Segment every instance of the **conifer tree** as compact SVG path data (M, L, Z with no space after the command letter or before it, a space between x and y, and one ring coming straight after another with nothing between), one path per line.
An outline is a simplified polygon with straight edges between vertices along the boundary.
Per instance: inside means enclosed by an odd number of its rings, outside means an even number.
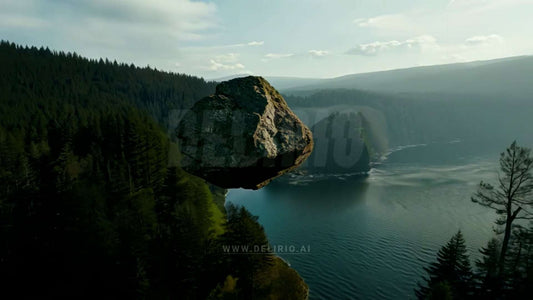
M273 264L273 255L269 250L263 251L261 247L268 246L268 241L263 228L257 221L258 217L253 215L243 207L229 205L227 209L227 218L226 231L223 235L222 240L223 247L229 247L231 253L223 253L228 259L227 261L231 266L234 275L240 279L239 287L242 288L245 297L251 297L254 285L254 276L257 271Z
M453 299L467 299L471 294L471 284L472 274L469 259L466 248L464 238L460 230L438 251L436 262L431 263L429 267L425 269L429 276L426 280L426 286L420 286L415 293L419 299L430 299L431 293L437 290L437 286L445 284L450 286ZM436 298L436 295L431 296Z
M477 295L484 298L493 298L501 292L498 285L498 267L499 253L501 246L501 244L498 239L494 238L487 243L487 246L479 250L482 255L481 259L477 260L475 264L477 268L476 275L476 285Z
M513 227L516 220L527 219L533 219L531 212L531 208L533 205L533 176L531 172L533 169L533 160L530 149L518 146L515 140L500 156L500 168L503 174L499 175L497 187L482 181L476 194L472 197L472 201L481 205L495 210L500 217L496 222L497 225L503 227L503 229L497 229L496 233L503 235L498 262L498 276L502 284L505 278L505 268L509 244L512 234Z
M508 258L506 261L506 268L507 276L506 285L508 290L507 294L508 298L517 299L523 299L529 297L533 291L533 228L527 228L519 226L515 229L509 245Z

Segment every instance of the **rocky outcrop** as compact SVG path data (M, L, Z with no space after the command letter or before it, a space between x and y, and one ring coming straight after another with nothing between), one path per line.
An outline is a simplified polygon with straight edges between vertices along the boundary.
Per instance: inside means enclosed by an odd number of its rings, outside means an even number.
M249 76L235 79L219 84L216 89L216 93L197 102L190 111L185 114L176 131L183 157L181 163L185 170L221 187L228 188L244 188L259 189L275 178L299 166L311 154L313 143L311 132L289 108L280 94L264 79L260 77Z
M312 154L301 169L309 173L338 173L342 174L351 173L364 173L370 171L370 157L367 144L364 139L365 133L365 129L363 125L364 119L360 113L342 113L336 112L315 124L312 129L315 148Z

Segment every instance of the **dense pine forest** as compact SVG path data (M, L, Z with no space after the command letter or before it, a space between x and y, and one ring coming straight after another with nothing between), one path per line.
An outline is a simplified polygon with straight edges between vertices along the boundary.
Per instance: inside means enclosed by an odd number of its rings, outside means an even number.
M86 59L75 53L67 53L52 51L47 48L25 47L2 41L0 45L0 60L2 64L2 70L0 74L0 95L5 105L7 101L17 102L26 101L36 105L45 101L61 100L63 104L76 105L80 104L102 106L93 101L112 102L120 101L128 103L147 112L163 125L167 125L169 113L174 109L182 109L189 108L196 101L214 92L216 84L193 76L164 72L147 67L141 68L131 64L112 62L106 59L92 60ZM19 117L17 122L24 123Z
M253 295L259 298L269 296L287 299L305 291L303 283L296 273L272 255L224 255L221 244L268 244L265 234L255 217L242 208L231 207L227 212L224 208L224 191L186 173L178 165L178 150L168 134L171 125L168 117L170 110L190 107L194 102L214 91L215 83L191 76L170 73L102 60L88 60L74 53L57 52L42 48L28 48L1 41L0 46L0 191L0 266L2 293L17 295L19 299L29 296L184 299L244 299Z

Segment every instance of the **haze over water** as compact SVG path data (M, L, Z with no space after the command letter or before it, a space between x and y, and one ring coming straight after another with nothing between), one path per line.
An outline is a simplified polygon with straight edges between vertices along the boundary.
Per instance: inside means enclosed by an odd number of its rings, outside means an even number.
M504 151L506 144L484 147L478 143L454 141L401 148L393 151L383 163L374 167L368 177L351 179L341 178L308 184L289 185L276 182L258 191L231 190L226 198L228 202L244 206L254 214L259 216L259 221L264 227L272 245L310 246L310 253L288 254L278 254L299 272L310 288L310 299L415 299L413 290L426 272L422 269L435 259L438 249L447 242L458 229L463 231L472 262L480 256L478 251L494 234L492 230L496 217L492 211L471 202L470 198L476 190L480 180L492 182L497 178L499 152Z

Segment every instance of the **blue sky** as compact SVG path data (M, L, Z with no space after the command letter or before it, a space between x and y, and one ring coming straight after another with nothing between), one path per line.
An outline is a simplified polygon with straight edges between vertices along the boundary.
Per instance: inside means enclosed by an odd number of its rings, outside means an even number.
M73 51L92 58L106 57L118 61L210 78L245 73L268 76L331 77L348 74L416 66L480 60L519 55L533 55L533 0L329 0L216 0L210 1L166 0L0 0L0 38L25 45L48 46L55 50Z

